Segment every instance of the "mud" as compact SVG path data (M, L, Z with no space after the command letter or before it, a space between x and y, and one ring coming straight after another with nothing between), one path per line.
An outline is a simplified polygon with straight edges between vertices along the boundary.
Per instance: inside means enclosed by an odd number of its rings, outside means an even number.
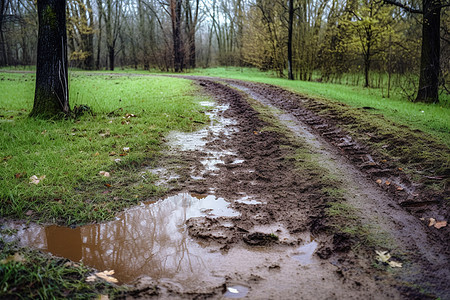
M417 210L407 211L402 204L415 198L419 194L434 202L425 207L444 217L448 215L435 194L426 194L420 184L412 181L395 167L380 163L381 157L341 128L333 118L327 119L315 113L312 101L276 87L236 81L191 77L216 103L205 103L212 123L197 133L174 133L168 137L168 156L178 156L184 163L184 171L176 172L163 161L158 168L149 170L160 178L159 184L169 188L168 197L143 204L119 215L115 221L72 229L53 226L47 228L15 225L24 244L87 264L99 270L114 269L119 280L130 287L130 292L123 298L188 299L219 299L230 298L267 299L422 299L437 297L450 298L447 280L449 276L449 251L444 233L436 234L420 219ZM390 249L403 264L403 268L395 270L376 263L374 249L372 245L362 245L353 235L337 230L346 226L341 219L326 219L326 210L334 199L323 191L330 186L323 182L319 171L297 172L293 156L300 146L318 156L317 163L340 181L337 186L343 189L343 199L354 207L359 221L387 235ZM272 130L273 125L263 121L258 112L249 104L249 99L272 108L273 118L289 130L289 137L281 130ZM374 178L392 182L390 186L375 184Z

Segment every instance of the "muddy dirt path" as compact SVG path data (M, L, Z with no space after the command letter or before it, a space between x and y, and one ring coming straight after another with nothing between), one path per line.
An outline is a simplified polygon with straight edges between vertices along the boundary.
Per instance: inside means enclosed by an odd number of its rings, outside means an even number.
M339 128L301 105L304 98L276 87L239 81L196 77L188 77L203 89L206 96L215 101L202 103L212 123L195 133L174 133L167 138L168 152L156 169L143 170L143 177L149 172L159 175L159 184L168 188L166 199L154 199L122 213L114 221L75 228L13 224L23 245L31 246L102 270L115 270L117 279L131 288L125 299L218 299L235 298L258 299L417 299L450 299L449 278L449 251L445 236L432 235L427 225L400 205L414 197L421 189L395 170L376 169L376 156ZM392 268L376 260L375 250L388 250L393 256L390 261L402 263L402 268ZM393 183L383 188L373 180L374 176ZM338 214L329 213L332 207Z
M302 100L300 96L271 86L230 80L195 78L208 93L231 106L225 113L237 118L240 130L229 139L221 142L228 146L233 145L245 161L237 168L231 167L231 174L221 176L209 185L219 186L217 192L230 199L237 197L238 190L265 199L269 210L262 219L255 222L254 214L264 214L265 207L260 206L249 215L234 222L244 232L243 241L247 232L260 232L258 226L262 225L269 228L275 224L281 224L288 233L315 233L320 246L317 253L337 267L336 273L344 271L348 277L342 280L348 282L354 280L356 286L365 281L366 292L377 294L368 286L374 285L374 278L383 277L367 264L374 260L374 253L354 252L348 250L348 236L337 233L330 237L327 220L322 220L326 200L322 199L320 183L313 180L305 181L298 177L291 163L285 159L289 147L283 137L268 131L259 132L265 125L245 100L255 101L270 109L270 113L316 156L315 161L328 171L331 176L338 179L346 203L355 208L354 212L364 227L370 228L370 235L382 235L387 244L385 248L398 253L404 263L401 271L394 271L395 285L403 293L400 297L414 297L415 291L405 287L409 284L416 284L443 298L450 297L447 279L450 274L448 244L431 234L426 225L400 205L415 196L420 188L397 172L382 170L378 173L365 167L374 160L371 153L338 128L301 107ZM382 189L373 179L374 174L384 182L388 180L393 188ZM203 223L199 229L191 230L191 235L195 237L198 231L204 235L205 228ZM225 164L223 169L229 173L230 167ZM207 231L215 227L208 224ZM382 299L388 294L379 294ZM387 293L391 289L382 288Z

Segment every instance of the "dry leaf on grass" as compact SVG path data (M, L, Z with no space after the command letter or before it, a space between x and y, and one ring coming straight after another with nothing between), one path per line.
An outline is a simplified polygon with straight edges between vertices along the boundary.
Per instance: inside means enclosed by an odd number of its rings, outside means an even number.
M100 171L99 174L100 176L109 177L111 176L109 172L104 171Z
M34 175L30 177L30 184L34 184L36 185L40 183L40 182L46 178L46 175L41 175L43 176L38 177L35 175Z
M0 263L1 264L3 265L8 263L11 262L25 262L26 260L21 254L17 253L13 254L15 255L10 255L10 256L6 258L1 260Z
M116 272L113 270L109 270L111 271L106 271L95 273L95 274L88 277L87 276L86 282L93 282L98 279L102 279L110 283L118 283L118 280L111 276Z

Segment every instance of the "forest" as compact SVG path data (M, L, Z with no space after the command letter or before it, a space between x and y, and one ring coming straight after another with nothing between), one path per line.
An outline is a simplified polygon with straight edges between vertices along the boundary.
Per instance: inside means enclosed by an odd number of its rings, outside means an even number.
M214 66L256 67L261 70L274 72L277 76L300 80L339 83L383 88L388 98L392 88L400 89L407 99L428 102L438 102L437 90L448 93L450 62L450 19L447 2L434 0L414 1L350 0L346 1L328 0L154 0L69 0L66 7L69 67L87 70L113 70L117 68L126 68L181 72ZM35 65L37 54L38 17L35 0L1 0L1 13L0 66L18 66ZM434 95L417 95L417 91L428 85L433 85ZM432 75L425 75L420 72L427 60L432 69Z

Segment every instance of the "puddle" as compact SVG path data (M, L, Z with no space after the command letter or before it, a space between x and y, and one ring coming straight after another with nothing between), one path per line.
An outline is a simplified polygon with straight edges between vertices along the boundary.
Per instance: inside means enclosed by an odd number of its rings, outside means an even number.
M313 240L299 247L293 254L292 258L299 262L300 262L300 264L304 266L309 265L314 263L313 259L313 255L319 244L315 241Z
M249 205L260 205L264 202L253 199L252 198L251 196L245 196L245 197L235 200L235 202L240 203L246 204Z
M246 297L249 291L249 288L245 286L241 285L232 285L228 286L227 284L226 291L223 296L225 297L223 298L228 298L235 299L242 298Z
M184 225L187 220L194 217L208 216L213 218L239 216L238 212L228 207L229 203L222 198L211 196L197 197L183 193L151 204L142 204L119 215L116 220L107 223L84 226L73 229L59 226L49 226L45 227L34 225L29 227L21 226L11 226L18 229L17 239L22 246L29 246L75 261L81 261L86 265L93 267L101 271L106 270L114 270L116 278L122 283L129 283L141 276L149 276L154 279L168 278L176 280L184 286L188 286L192 281L203 280L201 276L207 276L203 271L205 267L203 258L212 255L189 237Z
M210 142L215 140L219 140L223 141L223 137L229 136L238 130L234 125L238 124L234 119L222 117L222 113L228 109L230 105L219 105L204 113L210 118L211 122L209 126L198 131L186 133L184 132L173 132L168 135L169 146L184 151L196 151L200 150L204 153L201 161L200 161L204 169L198 174L193 175L193 179L203 179L204 174L220 170L219 169L218 164L225 164L225 157L230 156L237 156L236 152L219 150L221 151L209 149L205 146ZM213 102L201 102L201 105L208 107L216 104ZM238 164L244 162L243 160L235 159L232 164Z
M158 186L164 186L169 185L169 183L180 178L180 176L174 172L169 170L168 169L163 167L158 167L160 168L155 168L151 169L151 168L147 169L149 173L153 174L158 176L158 180L153 183ZM142 176L145 180L145 172L143 172Z
M211 121L209 126L195 132L173 132L168 135L169 145L183 151L193 151L203 149L210 139L207 137L217 137L222 134L228 136L238 129L232 126L237 124L235 120L223 117L220 115L229 108L229 105L219 105L209 111L205 112L205 115L209 117ZM201 102L204 104L206 103L214 105L212 102Z

